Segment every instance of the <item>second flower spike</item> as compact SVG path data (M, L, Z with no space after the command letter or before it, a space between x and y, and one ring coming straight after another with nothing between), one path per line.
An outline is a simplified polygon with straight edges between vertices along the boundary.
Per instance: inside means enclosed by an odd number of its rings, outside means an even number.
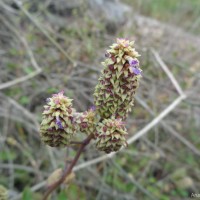
M110 118L113 114L117 118L121 118L124 120L126 119L127 115L131 110L131 108L134 104L134 95L138 86L141 75L141 71L142 71L139 67L139 62L137 58L139 55L134 48L134 42L130 42L129 40L123 39L117 39L117 43L114 43L111 47L106 53L105 56L108 58L103 62L104 68L100 77L94 93L95 104L97 108L97 113L103 118Z

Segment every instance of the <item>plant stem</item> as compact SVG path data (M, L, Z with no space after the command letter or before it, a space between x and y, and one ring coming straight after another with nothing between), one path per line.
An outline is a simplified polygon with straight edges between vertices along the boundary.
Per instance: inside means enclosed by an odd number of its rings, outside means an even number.
M80 145L84 142L82 141L73 141L69 143L72 145Z
M72 172L73 168L78 160L85 147L87 146L93 137L93 134L92 134L88 136L85 140L81 142L81 145L79 149L76 154L76 155L69 166L70 167L67 167L67 163L66 162L65 168L62 175L59 180L50 186L49 187L44 195L43 200L47 200L49 195L58 187L62 184L68 175Z

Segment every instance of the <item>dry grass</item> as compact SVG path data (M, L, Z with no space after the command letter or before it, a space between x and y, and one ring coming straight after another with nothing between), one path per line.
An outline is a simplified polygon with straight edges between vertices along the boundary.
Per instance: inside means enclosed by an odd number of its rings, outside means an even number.
M63 150L46 147L41 143L38 132L42 108L46 98L52 94L64 88L66 94L73 99L77 110L82 111L87 109L93 102L92 94L100 71L105 49L118 37L126 37L136 40L137 48L142 55L140 59L143 71L143 78L137 94L135 107L127 122L127 126L129 130L129 147L116 154L104 155L97 152L92 144L88 148L75 169L76 178L67 191L68 199L95 199L99 200L108 199L181 199L186 198L192 193L198 192L200 179L199 172L200 141L199 136L200 127L199 80L199 69L200 39L191 32L186 31L186 27L194 24L193 17L188 17L186 26L182 21L181 27L177 27L173 20L179 13L174 16L161 17L162 22L150 17L155 17L157 11L148 12L146 17L140 14L130 14L127 23L120 27L112 35L106 28L105 23L98 19L89 19L90 11L84 8L67 16L54 15L48 10L49 0L39 4L35 9L33 1L28 1L18 8L4 0L0 2L0 106L0 183L9 189L10 199L25 199L26 194L34 199L40 199L43 192L46 178L55 169L63 165L63 161L74 155L74 149ZM65 194L60 192L60 200ZM199 31L195 28L195 34ZM29 190L34 191L33 195Z

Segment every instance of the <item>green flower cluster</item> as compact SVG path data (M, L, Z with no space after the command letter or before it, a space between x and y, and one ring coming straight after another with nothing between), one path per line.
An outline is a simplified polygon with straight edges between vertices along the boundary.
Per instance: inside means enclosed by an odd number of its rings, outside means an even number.
M50 98L47 99L47 105L44 106L45 109L43 113L43 117L40 129L41 137L43 141L43 142L52 147L64 147L69 144L71 139L76 131L75 127L73 123L73 116L75 112L75 111L72 107L72 100L63 95L63 91L56 94L55 94Z
M62 147L69 146L72 139L76 132L80 132L89 135L93 135L96 141L96 148L107 153L119 150L122 146L126 146L126 137L127 133L123 122L126 118L131 109L134 104L134 96L139 84L139 80L141 76L141 70L139 67L139 62L137 58L139 55L134 48L134 42L124 39L117 39L117 43L114 43L106 53L106 60L102 63L104 67L94 93L94 107L85 112L81 113L75 112L75 110L72 106L72 100L64 96L63 92L58 93L47 99L47 103L44 107L43 117L40 131L42 140L47 144L53 147Z
M110 118L112 119L105 119L101 122L98 123L97 128L98 132L96 134L96 146L99 150L104 151L107 153L113 152L114 151L118 151L122 146L126 146L127 145L125 136L128 134L125 127L124 128L124 123L119 119L114 119Z

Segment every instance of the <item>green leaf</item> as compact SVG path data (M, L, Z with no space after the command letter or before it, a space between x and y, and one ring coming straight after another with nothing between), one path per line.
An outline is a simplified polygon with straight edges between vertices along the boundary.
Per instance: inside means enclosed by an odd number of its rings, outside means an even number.
M34 72L34 69L31 67L26 67L25 69L24 67L24 72L27 72L25 73L30 74Z
M54 93L55 93L59 90L57 88L51 87L47 89L47 93L51 94Z
M58 200L67 200L68 199L66 193L63 191L61 191L58 196Z
M15 56L19 54L19 51L17 49L13 48L12 47L9 51L9 53L13 56Z
M26 187L23 192L22 196L22 200L33 200L33 194L31 190L29 189L31 188Z
M29 103L29 98L26 96L22 96L19 101L22 105L25 105Z
M11 70L13 70L17 68L17 64L15 63L9 62L8 64L7 62L7 67Z
M14 152L1 151L0 154L0 161L13 160L17 157L16 153Z

